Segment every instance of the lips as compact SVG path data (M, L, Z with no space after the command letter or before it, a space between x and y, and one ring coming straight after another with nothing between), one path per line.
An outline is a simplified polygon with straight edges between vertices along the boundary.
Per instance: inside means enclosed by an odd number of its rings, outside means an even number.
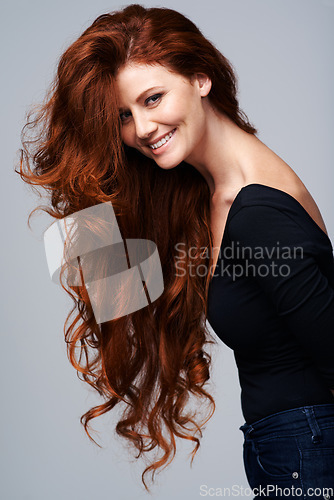
M164 134L158 138L153 141L152 141L148 143L147 144L148 147L152 146L160 141L172 132L173 133L175 132L176 128L175 128L170 131Z

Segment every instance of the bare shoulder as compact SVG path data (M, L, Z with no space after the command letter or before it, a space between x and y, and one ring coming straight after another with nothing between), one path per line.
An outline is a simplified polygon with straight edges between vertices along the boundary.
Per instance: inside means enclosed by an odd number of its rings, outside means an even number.
M235 185L217 191L211 199L211 228L213 236L213 269L216 264L229 211L234 200L241 188L253 183L266 185L285 192L294 197L307 212L318 226L328 235L326 228L319 209L315 201L301 180L289 165L288 165L275 154L274 155L257 164L257 168L252 169L247 176L243 185Z
M259 173L256 177L257 180L252 182L263 184L286 192L295 198L322 230L328 235L326 227L320 211L314 199L302 181L289 165L288 165L281 159L276 159L276 161L272 164L270 169L265 170L260 168Z

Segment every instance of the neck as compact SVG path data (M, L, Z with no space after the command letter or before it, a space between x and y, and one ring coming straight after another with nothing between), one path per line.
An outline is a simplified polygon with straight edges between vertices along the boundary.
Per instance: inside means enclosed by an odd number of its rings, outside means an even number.
M256 158L259 154L266 146L254 135L246 132L239 127L228 117L219 113L215 112L213 108L206 105L203 132L201 139L186 161L192 165L203 175L209 186L212 197L224 192L227 194L237 191L247 183L247 178L250 177Z

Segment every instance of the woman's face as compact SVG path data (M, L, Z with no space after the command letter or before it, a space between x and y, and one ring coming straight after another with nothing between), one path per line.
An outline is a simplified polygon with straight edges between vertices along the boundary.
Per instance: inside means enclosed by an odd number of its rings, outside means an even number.
M118 94L120 115L122 126L121 134L123 142L129 146L135 148L143 154L153 159L162 168L173 168L182 161L187 161L191 164L191 159L199 145L205 129L205 111L202 100L209 92L211 87L211 80L203 74L198 74L193 77L192 83L181 75L170 72L167 68L159 64L152 66L141 64L126 64L118 72L116 78L116 86ZM155 144L155 148L150 147Z

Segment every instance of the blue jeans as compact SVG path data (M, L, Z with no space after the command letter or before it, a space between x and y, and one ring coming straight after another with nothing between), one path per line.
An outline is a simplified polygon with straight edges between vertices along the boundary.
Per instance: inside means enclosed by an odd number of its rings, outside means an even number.
M248 482L254 493L255 497L280 498L325 499L334 498L334 403L301 407L276 413L248 425L246 423L239 428L244 433L243 456L245 470Z

